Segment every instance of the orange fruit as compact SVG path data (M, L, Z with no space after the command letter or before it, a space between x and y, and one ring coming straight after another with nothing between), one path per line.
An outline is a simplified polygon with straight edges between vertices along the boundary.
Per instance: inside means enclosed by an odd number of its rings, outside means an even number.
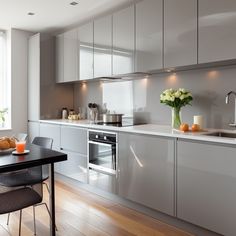
M200 130L200 126L197 124L193 124L191 128L192 132L196 132Z
M180 130L185 132L189 130L189 125L185 123L182 123L180 126Z

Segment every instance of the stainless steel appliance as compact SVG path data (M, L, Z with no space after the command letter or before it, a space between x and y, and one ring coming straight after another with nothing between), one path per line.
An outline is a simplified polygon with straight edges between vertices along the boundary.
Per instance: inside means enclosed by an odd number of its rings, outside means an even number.
M122 123L122 118L123 114L103 114L103 122L106 123Z
M89 178L89 184L96 187L109 192L116 193L117 183L117 175L118 153L118 145L117 134L113 132L100 131L96 130L88 130L88 156Z

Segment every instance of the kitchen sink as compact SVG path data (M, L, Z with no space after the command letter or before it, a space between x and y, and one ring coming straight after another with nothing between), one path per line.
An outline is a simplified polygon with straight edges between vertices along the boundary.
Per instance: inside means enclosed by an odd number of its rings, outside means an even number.
M209 136L221 137L232 138L236 138L236 133L229 132L225 132L221 131L223 132L215 132L203 134Z

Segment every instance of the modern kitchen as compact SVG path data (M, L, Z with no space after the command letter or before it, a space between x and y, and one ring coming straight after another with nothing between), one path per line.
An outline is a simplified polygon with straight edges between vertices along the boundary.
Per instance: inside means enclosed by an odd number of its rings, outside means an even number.
M50 0L0 1L2 17L0 24L0 235L45 235L89 235L189 236L236 236L236 170L236 91L236 0L94 0L63 1Z

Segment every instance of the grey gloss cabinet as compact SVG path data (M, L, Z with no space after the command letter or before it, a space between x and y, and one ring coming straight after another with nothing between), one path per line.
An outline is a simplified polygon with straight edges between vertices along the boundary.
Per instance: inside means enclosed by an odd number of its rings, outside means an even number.
M135 64L135 72L144 72L162 68L163 66L163 34L163 0L144 0L136 4L136 41Z
M134 39L135 31L135 25L134 20L135 10L134 6L132 6L119 11L114 13L113 16L113 52L112 50L113 56L113 61L112 65L113 71L113 75L125 74L134 72L134 61L135 41L135 37Z
M64 54L63 52L64 58L64 82L70 82L78 80L78 38L77 29L73 29L64 33Z
M79 79L82 80L92 79L93 77L94 56L93 53L93 22L80 26L78 29L78 37L79 43L78 48L79 52L79 61L78 65L79 75Z
M61 167L60 173L66 176L86 183L88 178L87 175L87 130L85 129L75 127L61 126L61 146L62 152L64 152L68 155L68 159L66 163L64 163Z
M41 70L40 65L40 34L36 34L32 36L31 36L28 41L28 117L27 117L29 121L38 121L40 118L40 74Z
M167 68L197 64L197 0L165 0L164 3L164 67ZM210 6L214 5L213 2Z
M58 35L57 35L55 40L56 42L56 82L59 83L63 83L64 81L64 34L60 34Z
M118 157L119 175L119 195L133 201L165 213L170 215L174 215L174 139L162 137L143 135L120 133L119 136L119 153Z
M54 150L60 151L60 145L61 147L60 140L60 136L61 132L60 129L60 125L54 124L40 123L40 136L42 137L46 137L51 138L53 139L53 143L52 148Z
M208 62L225 60L230 59L236 59L236 49L235 45L236 37L236 0L199 0L199 63L204 63Z
M60 148L60 125L54 124L40 123L39 126L39 135L36 136L38 136L52 138L53 140L53 142L52 149L57 151L61 151ZM58 162L59 163L55 163L55 170L57 173L61 173L61 167L62 167L64 163Z
M112 76L112 16L110 15L105 17L98 19L94 21L94 77Z
M236 173L235 169L236 163L236 148L231 146L222 146L218 144L194 142L181 140L177 142L177 217L184 220L211 230L223 235L232 236L236 235L235 218L236 220Z

